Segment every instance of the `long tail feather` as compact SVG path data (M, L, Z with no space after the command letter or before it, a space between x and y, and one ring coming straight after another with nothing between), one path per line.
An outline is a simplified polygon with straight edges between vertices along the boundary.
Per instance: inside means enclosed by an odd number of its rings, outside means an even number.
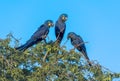
M24 51L28 48L32 46L35 42L31 40L28 41L23 45L17 48L16 49L20 51Z
M89 65L89 66L93 66L92 65L90 61L86 51L82 50L81 52L82 52Z

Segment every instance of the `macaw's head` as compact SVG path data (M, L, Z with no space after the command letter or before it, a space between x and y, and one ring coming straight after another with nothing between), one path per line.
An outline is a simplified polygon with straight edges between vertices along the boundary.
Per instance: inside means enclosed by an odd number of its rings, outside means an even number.
M46 20L45 23L48 27L53 27L54 25L53 21L51 20Z
M67 36L68 41L70 38L72 39L75 38L76 34L73 32L69 32Z
M60 18L64 23L68 18L68 15L66 14L62 14L61 13Z

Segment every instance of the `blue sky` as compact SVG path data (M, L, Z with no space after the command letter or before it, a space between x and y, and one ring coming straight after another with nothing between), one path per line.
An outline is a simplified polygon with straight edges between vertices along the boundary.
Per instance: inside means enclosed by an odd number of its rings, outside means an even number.
M69 17L67 23L66 21L67 27L63 42L64 43L66 39L67 33L71 31L75 32L83 37L84 41L88 41L90 43L86 44L88 55L89 56L91 60L96 60L102 65L110 69L111 71L116 72L120 72L120 35L120 0L54 0L56 1L48 0L0 0L0 29L1 27L0 34L0 38L5 38L8 33L12 32L15 37L18 38L22 38L20 42L22 44L26 42L30 37L44 21L48 19L52 19L55 22L58 18L58 16L62 13L67 13ZM55 40L54 31L54 27L50 29L49 37L53 40ZM70 40L67 44L67 48L69 49L73 48L70 44Z

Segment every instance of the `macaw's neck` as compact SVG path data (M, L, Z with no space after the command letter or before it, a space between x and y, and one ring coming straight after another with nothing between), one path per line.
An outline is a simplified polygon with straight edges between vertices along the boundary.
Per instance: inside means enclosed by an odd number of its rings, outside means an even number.
M49 28L48 24L44 24L44 27L48 27Z
M72 36L71 40L75 40L74 36L73 38Z
M63 21L60 17L58 20L59 23L64 23L66 21Z
M78 40L78 37L75 35L74 34L71 38L71 40Z

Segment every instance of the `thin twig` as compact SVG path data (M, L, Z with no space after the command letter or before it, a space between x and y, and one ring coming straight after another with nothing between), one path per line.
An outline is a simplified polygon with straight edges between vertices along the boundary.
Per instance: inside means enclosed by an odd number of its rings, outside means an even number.
M43 58L43 62L45 62L45 60L49 52L46 52L45 56Z
M67 39L63 45L64 46L68 41Z
M100 65L102 68L112 73L114 73L114 72L105 67L101 65Z
M4 40L0 38L0 42L2 42Z
M103 69L109 71L111 73L116 73L103 66L98 63L98 62L99 61L95 60L91 63L94 64L95 64L96 61L98 65L99 64L99 66Z
M10 35L14 40L18 42L21 38L19 39L15 38L11 33Z
M57 41L60 35L60 32L57 37L55 43Z
M81 45L89 42L83 42L79 44L74 47L76 48Z
M47 37L48 41L50 41L50 37L48 35Z

